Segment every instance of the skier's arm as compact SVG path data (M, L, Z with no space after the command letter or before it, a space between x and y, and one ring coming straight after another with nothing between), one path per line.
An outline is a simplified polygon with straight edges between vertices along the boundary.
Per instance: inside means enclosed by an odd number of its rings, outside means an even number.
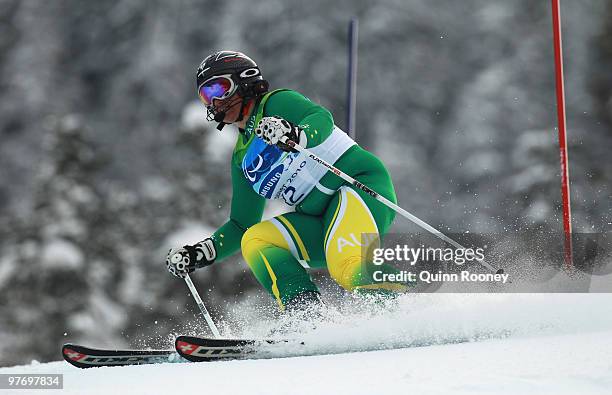
M264 116L278 116L296 125L305 132L307 140L306 148L310 148L318 145L324 141L332 132L334 125L333 117L329 111L323 107L311 101L307 98L299 93L291 90L287 90L272 94L266 104Z
M265 198L257 194L248 183L240 168L232 161L231 169L232 189L232 196L230 214L229 220L218 229L211 237L214 243L216 251L216 263L235 253L239 249L242 236L247 229L261 220L265 204Z

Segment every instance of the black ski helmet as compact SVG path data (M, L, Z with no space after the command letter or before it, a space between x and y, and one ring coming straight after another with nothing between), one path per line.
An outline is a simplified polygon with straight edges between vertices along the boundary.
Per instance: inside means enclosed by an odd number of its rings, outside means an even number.
M202 85L208 81L217 77L226 77L231 78L236 88L227 99L238 93L243 97L238 121L242 120L244 107L249 100L264 94L268 91L268 82L263 79L259 67L251 58L240 52L223 50L224 51L218 51L208 56L202 61L197 70L196 81L196 88L199 90ZM225 114L237 102L224 108L215 108L212 104L207 106L207 120L219 122L218 129L221 130L225 124L223 121Z

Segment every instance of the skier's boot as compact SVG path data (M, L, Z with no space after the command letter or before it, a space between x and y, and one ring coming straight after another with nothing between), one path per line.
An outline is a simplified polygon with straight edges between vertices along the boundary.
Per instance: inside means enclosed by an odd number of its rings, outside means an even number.
M284 304L284 309L279 320L279 325L270 334L271 336L280 335L284 336L293 332L301 332L310 331L316 328L316 323L323 320L326 307L321 298L320 293L312 291L305 291L297 295Z
M294 314L302 312L318 311L319 312L325 305L321 298L320 293L315 291L305 291L298 294L289 301L285 303L285 312L289 314Z

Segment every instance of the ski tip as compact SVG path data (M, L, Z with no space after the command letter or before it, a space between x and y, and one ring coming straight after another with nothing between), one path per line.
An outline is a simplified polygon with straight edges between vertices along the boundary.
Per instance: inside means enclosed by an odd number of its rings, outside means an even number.
M67 343L62 346L62 355L67 359L73 360L78 360L82 359L85 355L85 354L79 351L79 347L75 345L70 343Z
M177 351L179 354L184 355L189 355L193 353L196 349L198 347L192 342L187 341L187 339L181 336L180 336L176 338L175 343L175 347Z
M80 352L79 346L69 343L67 343L62 346L62 355L65 361L76 367L83 368L88 368L93 367L87 364L80 362L87 358L87 354Z
M65 359L72 361L77 361L81 359L86 355L81 353L80 353L74 349L73 345L69 344L64 344L62 348L62 354Z

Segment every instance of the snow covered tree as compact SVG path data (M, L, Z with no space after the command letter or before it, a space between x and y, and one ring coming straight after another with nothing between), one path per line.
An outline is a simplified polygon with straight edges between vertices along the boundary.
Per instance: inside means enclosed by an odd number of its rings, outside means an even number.
M88 304L93 291L87 278L93 267L90 257L95 254L92 241L96 236L94 225L101 221L102 200L97 187L92 184L92 175L98 168L100 163L92 145L85 139L83 122L76 116L70 115L59 120L47 137L47 159L39 164L39 170L34 198L34 207L30 217L14 219L12 257L6 264L13 265L12 275L1 295L3 299L2 306L9 306L11 300L19 300L19 308L7 309L2 316L7 318L9 332L20 333L19 340L10 344L19 351L22 358L35 347L37 357L52 358L55 352L53 344L60 342L66 330L66 322L92 307Z

